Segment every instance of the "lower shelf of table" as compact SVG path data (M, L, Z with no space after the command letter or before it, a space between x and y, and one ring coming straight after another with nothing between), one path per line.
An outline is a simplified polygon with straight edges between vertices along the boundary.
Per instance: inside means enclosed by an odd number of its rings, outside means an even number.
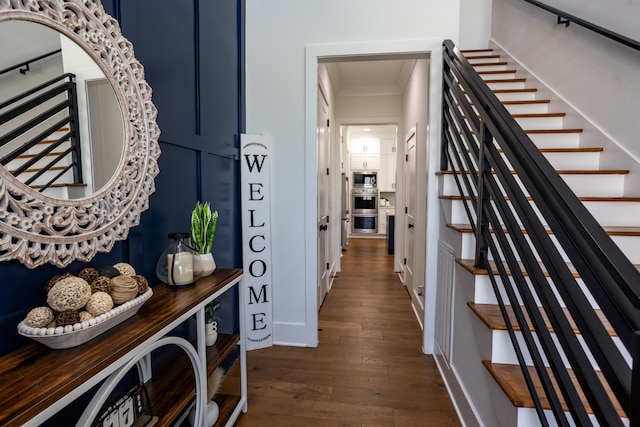
M172 426L181 418L190 407L195 397L195 379L192 367L188 357L184 352L171 350L169 354L164 354L159 365L153 367L153 378L145 384L148 392L152 413L160 418L157 425L166 426ZM232 354L239 341L239 335L220 334L215 344L207 349L207 377L218 366ZM240 393L236 396L227 396L221 393L216 399L220 398L220 421L228 418L240 400ZM232 366L239 365L239 358ZM182 425L189 426L188 422Z

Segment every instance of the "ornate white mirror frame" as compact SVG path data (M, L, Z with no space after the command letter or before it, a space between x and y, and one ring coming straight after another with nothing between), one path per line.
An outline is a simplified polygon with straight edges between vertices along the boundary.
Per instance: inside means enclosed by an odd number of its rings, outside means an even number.
M143 66L135 59L132 44L122 36L118 22L106 13L99 1L89 0L0 0L0 21L21 20L39 23L55 29L77 43L99 64L114 89L123 114L125 142L122 159L112 179L101 189L88 197L66 200L49 197L23 184L4 167L0 167L0 261L16 259L32 269L48 262L63 268L74 260L89 261L99 252L109 252L116 241L126 239L130 227L139 224L141 212L147 209L149 197L155 190L154 179L159 171L157 163L160 153L158 141L160 133L156 123L157 111L151 100L151 87L145 82Z

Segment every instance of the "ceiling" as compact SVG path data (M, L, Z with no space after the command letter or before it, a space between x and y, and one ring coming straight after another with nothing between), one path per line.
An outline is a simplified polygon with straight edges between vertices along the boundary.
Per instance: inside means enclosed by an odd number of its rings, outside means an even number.
M337 97L352 96L395 95L402 95L417 59L356 59L353 57L326 63L330 79Z

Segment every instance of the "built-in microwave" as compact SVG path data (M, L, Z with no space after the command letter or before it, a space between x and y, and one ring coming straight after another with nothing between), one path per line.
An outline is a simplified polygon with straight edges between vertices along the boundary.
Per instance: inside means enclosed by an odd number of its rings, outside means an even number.
M377 171L353 171L353 188L377 188Z

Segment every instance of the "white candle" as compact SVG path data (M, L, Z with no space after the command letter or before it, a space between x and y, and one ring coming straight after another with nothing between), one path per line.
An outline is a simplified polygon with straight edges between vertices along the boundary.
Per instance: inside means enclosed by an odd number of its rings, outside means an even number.
M167 263L168 267L167 282L171 285L185 285L193 282L193 255L189 252L181 252L176 254L174 260L174 254L168 254L168 258Z

